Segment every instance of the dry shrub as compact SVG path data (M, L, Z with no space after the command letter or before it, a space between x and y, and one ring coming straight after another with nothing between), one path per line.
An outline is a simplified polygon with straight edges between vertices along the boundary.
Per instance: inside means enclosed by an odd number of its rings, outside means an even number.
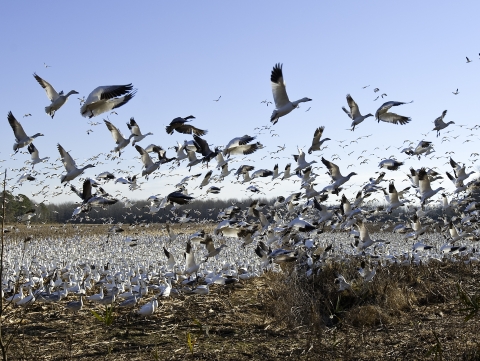
M389 324L391 321L391 317L380 308L381 307L370 305L365 306L359 306L355 308L348 312L347 318L352 325L358 327L365 326L370 327L385 324Z
M376 266L376 274L372 282L365 283L356 270L360 265L361 259L354 259L348 263L334 263L325 265L318 274L307 278L303 269L290 269L283 273L266 273L267 287L265 294L267 315L274 319L276 326L286 328L307 327L314 331L320 331L324 327L339 326L343 323L355 326L368 326L389 323L415 307L441 303L455 298L457 294L455 283L474 277L474 270L462 262L450 263L433 263L429 265L420 265L404 266L396 265ZM351 285L351 289L339 293L338 286L334 281L340 273Z

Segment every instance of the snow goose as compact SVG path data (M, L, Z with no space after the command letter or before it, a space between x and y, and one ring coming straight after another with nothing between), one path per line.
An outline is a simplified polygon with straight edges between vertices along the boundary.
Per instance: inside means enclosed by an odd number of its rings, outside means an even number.
M188 168L189 166L189 171L192 169L190 168L202 162L202 159L198 159L195 152L191 150L187 150L187 155L189 162L187 165Z
M389 185L389 205L386 210L388 214L391 214L393 210L404 205L406 203L410 201L408 200L399 201L399 196L393 182L392 181Z
M56 144L61 157L63 163L67 173L61 177L61 183L69 182L77 177L83 173L86 169L91 168L96 166L89 164L82 168L77 168L76 163L68 152L59 144Z
M450 221L449 224L449 232L452 239L451 242L451 244L453 244L458 241L466 237L471 235L471 234L460 230L460 231L456 228L452 221Z
M131 83L126 85L100 86L94 89L89 95L81 107L80 112L83 117L91 118L98 115L120 107L128 103L135 95L137 91L133 89L133 85Z
M192 197L177 191L176 191L169 194L166 199L170 204L177 203L175 204L183 205L188 203L195 198Z
M348 104L350 108L349 112L345 107L341 107L344 111L351 119L353 121L351 125L351 130L354 131L356 126L363 122L366 118L374 116L370 113L364 116L361 115L357 104L353 99L350 94L347 94L346 98Z
M422 204L425 204L425 201L430 198L436 194L440 191L444 189L443 187L440 187L434 190L432 190L430 183L430 181L425 168L422 168L418 171L419 187L421 198L420 200Z
M33 75L37 81L45 90L48 98L50 99L51 103L49 106L45 107L46 114L50 115L53 120L55 112L61 108L67 101L69 96L73 94L79 94L76 90L72 90L64 96L63 91L57 94L56 90L51 86L52 85L40 77L35 73Z
M148 175L157 170L161 163L162 162L158 161L154 163L151 158L149 154L141 147L139 145L135 145L136 150L140 153L141 157L141 160L144 166L144 170L142 172L142 176L144 176L148 179Z
M205 174L204 178L199 186L200 190L201 189L209 183L213 172L211 169L210 171Z
M23 128L13 115L11 111L10 111L7 116L8 121L14 133L16 140L15 144L13 146L13 150L17 153L19 149L29 145L33 142L35 138L44 135L41 133L37 133L32 136L27 136Z
M466 173L466 169L465 165L461 166L461 165L457 163L450 157L450 164L454 170L454 171L456 178L457 181L463 181L467 179L471 175L475 173L476 172L472 171L468 173Z
M286 87L284 82L282 68L283 64L278 63L274 67L271 73L271 83L274 100L276 108L273 112L270 120L273 124L277 123L280 117L284 116L289 113L294 109L297 108L300 103L305 102L311 101L312 99L306 97L296 101L292 102L289 99L286 91Z
M65 307L67 311L75 313L78 313L83 307L83 297L81 294L80 297L79 301L71 301L67 303Z
M375 118L380 122L381 121L389 123L404 125L411 121L411 118L388 112L391 107L406 104L412 103L413 101L407 103L405 102L390 101L385 103L377 110L375 114Z
M437 132L437 137L440 136L440 132L441 130L446 128L447 127L451 124L455 124L455 122L451 121L447 123L446 124L443 120L447 113L447 109L442 112L442 115L435 119L434 124L435 126L433 130L436 130Z
M405 153L410 156L417 155L417 156L420 161L421 155L422 154L428 155L433 152L434 152L432 142L421 140L423 141L420 141L415 149L411 147L405 148L400 152Z
M350 172L347 176L343 176L340 172L339 167L335 164L329 161L322 157L321 161L325 165L329 172L330 177L332 178L333 182L331 185L334 190L339 188L342 185L348 181L349 181L352 176L357 175L355 172Z
M204 244L205 244L206 250L207 248L208 254L206 255L206 259L207 261L209 257L210 258L217 256L220 253L223 248L227 247L226 243L219 246L221 247L215 248L215 246L213 240L211 236L207 235L204 241L200 242Z
M185 257L185 273L186 275L190 275L194 273L197 273L202 263L206 262L205 261L201 261L198 263L196 263L195 258L194 252L190 241L188 241L186 246Z
M152 297L151 301L143 305L137 312L138 314L146 317L152 315L158 308L158 302L156 296L155 296L153 297Z
M315 130L314 136L313 138L311 147L308 150L308 154L310 154L314 151L318 151L322 149L321 148L322 144L326 141L331 140L330 138L327 138L320 140L324 130L324 126L321 126Z
M233 138L226 146L223 151L223 155L228 155L229 157L233 154L244 155L248 155L253 153L257 150L263 148L263 145L259 142L251 144L248 144L257 137L252 137L248 135L243 135L245 136Z
M83 201L84 211L88 211L92 207L97 207L109 205L112 205L118 202L118 200L111 197L108 194L104 193L102 188L100 186L100 191L93 195L92 194L92 184L90 179L86 179L83 183L83 188L81 193L73 186L71 186L71 190L77 194Z
M177 156L176 158L178 163L182 160L188 158L187 154L186 154L184 145L181 144L177 142L177 146L175 146L173 147L177 154Z
M446 174L450 181L454 184L456 188L454 192L454 194L457 194L462 192L466 190L467 188L467 187L462 180L459 180L453 176L448 172L446 172Z
M40 158L39 155L38 149L35 147L33 143L30 143L27 148L31 156L31 160L32 168L33 169L35 164L41 163L49 159L49 157Z
M150 132L145 134L142 134L138 125L134 119L135 118L131 117L129 123L127 123L127 126L131 132L131 136L133 139L132 146L135 146L135 142L139 142L149 135L153 135L154 134Z
M230 170L228 168L228 163L227 163L223 165L222 168L220 176L220 180L221 178L222 180L229 175L232 171L236 170L236 168L234 168Z
M126 139L118 129L116 126L115 126L110 122L106 120L104 120L104 121L114 140L117 145L112 151L113 152L118 152L120 158L121 154L121 150L125 148L130 142L130 139L134 136L133 133Z
M297 163L297 168L296 166L295 171L298 171L308 167L315 163L317 163L318 162L314 160L310 162L306 162L305 159L305 154L302 149L298 149L299 153L298 155L294 155L294 158Z
M356 225L359 231L359 240L360 242L356 245L358 249L363 251L364 250L371 246L376 242L383 242L383 240L374 240L370 237L368 229L366 226L365 222L361 221L357 221Z
M194 134L198 136L204 136L209 132L206 130L202 130L191 125L185 123L189 122L189 119L196 119L191 115L184 118L178 117L172 120L170 124L166 128L166 133L172 135L176 131L183 134Z
M291 170L291 165L290 163L286 165L283 173L282 180L284 180L290 178L294 173L292 175Z
M400 166L404 164L403 162L399 162L394 159L384 159L386 160L382 160L379 164L379 168L384 168L390 170L398 170Z

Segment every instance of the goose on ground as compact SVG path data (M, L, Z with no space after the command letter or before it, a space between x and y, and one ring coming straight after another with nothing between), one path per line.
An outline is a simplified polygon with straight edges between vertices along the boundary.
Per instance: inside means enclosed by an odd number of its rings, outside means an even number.
M363 122L365 119L373 115L370 113L364 116L361 115L357 104L353 99L350 94L347 94L346 98L349 106L350 107L350 111L348 111L345 107L341 107L344 111L351 119L353 121L351 125L351 130L354 131L356 126Z
M446 128L447 127L451 124L455 124L455 122L451 121L447 123L443 122L445 121L443 120L447 113L447 109L442 112L442 115L435 119L434 124L435 126L433 130L436 131L437 131L437 137L441 136L440 135L440 132L441 130Z
M330 185L334 190L339 188L342 185L348 181L349 181L352 176L357 175L357 173L353 172L349 173L347 176L343 176L340 172L339 167L335 164L329 161L322 157L321 161L325 165L329 172L329 174L332 179L333 183Z
M330 138L325 138L321 140L320 139L322 135L324 130L324 126L321 126L315 130L314 136L313 138L311 147L308 150L308 154L310 154L314 151L319 151L321 148L322 144L326 141L331 140Z
M41 133L37 133L32 136L27 136L23 128L13 115L11 111L10 111L7 116L8 121L14 133L16 140L13 146L13 150L17 153L19 149L29 145L33 142L35 138L44 135Z
M154 134L150 132L145 134L142 134L138 125L133 117L131 117L129 123L126 124L128 128L131 132L131 138L133 138L132 146L135 146L135 143L139 142L149 135L153 135Z
M41 163L49 159L49 157L40 158L39 155L39 153L37 149L34 145L33 143L30 143L27 148L31 156L31 160L32 168L33 169L35 164Z
M278 123L279 118L286 115L292 111L293 109L297 108L300 103L305 102L311 101L312 99L306 97L293 102L290 101L287 94L285 85L283 77L283 73L282 68L283 64L278 63L274 67L271 73L271 77L270 77L273 95L276 109L272 113L270 121L274 124Z
M196 119L191 115L184 118L178 117L172 120L170 124L166 126L166 130L167 134L172 134L176 131L183 134L194 134L198 136L204 136L209 132L206 130L202 130L191 125L185 123L189 122L189 119Z
M63 106L67 101L69 96L73 94L79 94L76 90L72 90L64 96L63 91L57 94L56 90L51 86L52 85L40 77L35 73L33 75L37 81L45 90L48 98L50 99L51 103L49 106L45 107L45 112L53 119L55 112Z
M411 118L388 112L391 107L396 106L412 103L413 101L407 103L407 102L390 101L385 103L377 110L375 114L375 118L380 122L381 121L389 123L404 125L411 121Z
M114 140L117 145L112 151L113 152L118 152L119 154L119 158L121 155L121 151L130 143L130 139L134 136L133 133L127 138L125 138L116 126L115 126L110 122L106 120L104 120L104 121Z
M420 200L422 204L424 204L426 200L430 198L436 194L440 191L444 189L443 187L440 187L434 190L432 190L428 176L425 168L422 168L418 171L419 187L421 198Z
M100 86L94 89L89 95L81 107L80 112L83 117L91 118L98 115L120 107L128 103L135 95L137 91L133 89L133 85L131 83L126 85Z
M82 168L77 168L76 163L68 152L59 144L56 144L61 157L63 163L67 173L61 177L61 183L67 182L71 181L83 173L86 169L96 167L92 164L88 164Z

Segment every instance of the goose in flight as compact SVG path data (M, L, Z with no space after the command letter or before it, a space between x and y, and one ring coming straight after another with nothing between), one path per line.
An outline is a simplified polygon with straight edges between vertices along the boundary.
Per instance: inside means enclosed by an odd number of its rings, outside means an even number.
M392 181L389 185L389 205L386 211L387 211L388 214L391 214L393 210L404 205L405 203L409 202L409 200L405 200L401 201L399 199L399 194L398 194L393 182Z
M189 119L196 119L191 115L184 118L178 117L172 120L170 124L166 128L166 133L172 135L176 131L183 134L194 134L198 136L204 136L209 132L206 130L202 130L191 125L185 123L189 122Z
M322 145L325 141L332 140L329 138L325 138L321 140L320 140L323 133L325 127L321 126L315 130L314 136L313 138L311 147L308 150L308 154L310 154L314 151L319 151Z
M202 162L206 162L208 164L209 161L216 157L216 156L220 151L218 147L215 147L215 149L213 152L210 148L208 142L196 135L193 135L194 140L197 145L198 145L200 149L200 153L203 155Z
M388 159L381 161L379 164L379 168L385 168L389 170L398 170L400 166L404 164L403 162L399 162L394 159Z
M73 94L79 94L76 90L72 90L64 96L63 90L58 94L55 89L51 86L52 85L40 77L35 73L33 75L37 81L45 90L48 98L50 99L51 103L49 106L45 107L46 114L50 115L53 120L55 112L63 106L67 101L69 96Z
M299 153L298 155L294 155L294 158L297 163L297 168L295 168L295 171L298 171L306 168L317 162L314 160L310 162L306 162L305 158L305 154L302 149L298 149Z
M136 89L133 89L133 85L131 83L126 85L100 86L94 89L89 95L81 107L80 112L83 117L91 118L98 115L120 107L129 102L136 94Z
M31 156L31 160L32 168L33 169L35 164L41 163L49 159L49 157L40 158L39 155L39 153L37 149L34 145L33 143L32 143L28 145L28 148L27 148Z
M145 134L142 134L138 125L132 116L129 123L127 123L127 126L131 132L131 136L133 139L132 146L135 146L135 142L139 142L149 135L153 135L154 134L150 132Z
M67 173L61 177L61 183L68 182L74 179L83 173L86 169L91 168L96 166L89 164L82 168L77 168L76 163L68 152L59 144L56 144L61 157L63 163Z
M13 115L11 111L10 111L7 116L8 121L14 133L16 140L13 146L13 150L17 153L19 149L29 145L33 142L35 138L44 135L41 133L37 133L32 136L27 136L23 128Z
M83 201L81 208L81 212L87 212L93 207L102 207L108 205L112 205L118 202L118 200L111 197L100 188L100 192L92 196L92 183L91 179L87 178L83 183L82 192L78 191L72 184L71 190L77 194Z
M420 201L423 205L424 204L426 200L430 198L436 194L440 191L445 189L442 187L437 188L439 189L432 190L427 172L425 168L421 168L417 173L419 182L419 188L421 197Z
M472 62L467 56L466 59L466 63L468 63Z
M411 121L411 118L388 112L391 107L396 106L412 103L414 101L408 102L389 101L385 103L377 110L375 114L375 118L380 122L381 121L389 123L404 125Z
M104 121L106 125L117 145L112 151L113 152L118 152L120 158L121 154L121 150L125 148L130 142L130 140L134 135L133 133L126 139L118 129L117 127L116 127L110 122L104 119Z
M149 154L143 148L138 145L135 145L136 150L138 151L141 156L141 160L144 166L144 170L142 172L142 176L144 176L148 179L148 175L157 170L161 163L161 161L153 162Z
M441 130L446 128L447 127L451 124L455 124L455 122L451 121L447 123L446 124L443 120L447 113L447 110L444 110L441 116L435 119L434 124L435 126L433 130L436 130L437 132L437 137L441 136L440 135L440 132Z
M321 161L325 165L329 172L329 174L332 179L333 183L330 185L333 190L337 189L342 185L348 181L349 181L352 176L357 175L357 173L353 172L352 172L346 176L343 176L340 172L339 167L335 164L329 161L322 157Z
M465 165L463 166L462 166L456 162L450 157L450 164L454 170L456 181L458 182L466 180L471 175L475 173L476 172L472 171L468 173L466 173L466 169Z
M183 193L178 191L177 191L170 193L166 198L168 203L172 204L177 203L175 204L183 205L188 203L192 200L194 199L194 198Z
M414 150L412 147L404 148L401 152L406 154L410 156L417 155L417 156L420 161L421 155L422 154L428 155L433 152L434 152L432 142L421 140L418 144L416 148Z
M233 138L225 147L223 151L223 155L227 155L230 156L231 154L246 155L251 154L262 147L264 147L259 142L252 144L247 144L256 139L257 138L247 135L243 135L245 136Z
M344 111L351 119L353 121L351 125L351 130L354 131L356 126L363 122L365 119L373 115L370 113L364 116L361 115L357 104L353 99L350 94L347 94L346 98L349 106L350 107L350 111L348 111L345 107L341 107Z
M294 109L297 108L300 103L305 102L311 101L312 99L306 97L293 102L290 101L287 94L283 76L282 68L283 64L277 63L274 67L271 73L271 83L274 100L276 108L273 112L270 120L273 124L277 123L280 117L284 116L289 113Z

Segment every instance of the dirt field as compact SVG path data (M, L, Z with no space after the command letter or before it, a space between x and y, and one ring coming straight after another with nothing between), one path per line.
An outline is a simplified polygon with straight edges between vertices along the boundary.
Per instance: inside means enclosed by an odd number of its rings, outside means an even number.
M441 360L480 360L479 336L480 315L474 315L469 321L465 321L465 304L461 302L457 285L468 295L473 295L478 289L478 271L476 266L459 263L447 266L439 264L429 267L395 267L378 271L372 283L357 286L340 294L334 281L334 274L340 270L347 276L355 272L354 267L333 266L315 280L303 280L294 275L270 274L233 285L212 287L209 295L184 295L160 301L160 309L152 316L144 318L123 310L115 310L113 323L106 327L91 314L89 304L78 315L66 314L64 304L49 306L33 304L28 310L8 309L5 324L6 337L13 335L9 356L11 360L274 360L284 359L301 360ZM479 306L480 301L471 297L472 303Z

